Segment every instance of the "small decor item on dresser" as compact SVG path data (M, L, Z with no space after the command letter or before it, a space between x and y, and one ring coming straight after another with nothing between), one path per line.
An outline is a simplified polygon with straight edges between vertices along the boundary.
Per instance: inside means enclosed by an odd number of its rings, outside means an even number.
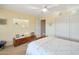
M31 32L31 35L32 39L35 39L33 40L37 39L37 38L34 32Z
M19 34L16 34L16 38L19 38L20 37Z

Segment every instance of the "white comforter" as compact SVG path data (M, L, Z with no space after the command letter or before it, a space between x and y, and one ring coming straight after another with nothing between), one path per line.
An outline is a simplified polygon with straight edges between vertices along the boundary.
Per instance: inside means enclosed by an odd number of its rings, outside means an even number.
M62 39L61 39L54 37L45 37L47 38L43 38L32 42L28 44L28 47L26 51L26 55L57 55L55 54L60 55L66 55L64 54L69 55L75 54L73 55L78 54L79 54L79 43L77 42L70 41Z

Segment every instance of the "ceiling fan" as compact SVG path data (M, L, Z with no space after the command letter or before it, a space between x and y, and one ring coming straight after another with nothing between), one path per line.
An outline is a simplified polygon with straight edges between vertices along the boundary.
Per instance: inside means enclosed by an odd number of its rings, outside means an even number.
M47 6L46 4L42 10L42 12L47 12L48 10Z
M27 8L35 10L44 12L44 13L48 11L50 11L48 10L59 5L55 4L48 4L42 5L40 4L41 7L36 6L32 5L27 6Z

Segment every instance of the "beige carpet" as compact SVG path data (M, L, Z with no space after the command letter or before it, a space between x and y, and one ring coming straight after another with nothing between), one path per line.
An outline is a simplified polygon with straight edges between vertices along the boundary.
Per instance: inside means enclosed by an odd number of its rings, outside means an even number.
M26 48L27 44L22 44L22 45L15 47L11 46L7 47L4 48L6 49L0 49L0 55L25 55L26 52Z

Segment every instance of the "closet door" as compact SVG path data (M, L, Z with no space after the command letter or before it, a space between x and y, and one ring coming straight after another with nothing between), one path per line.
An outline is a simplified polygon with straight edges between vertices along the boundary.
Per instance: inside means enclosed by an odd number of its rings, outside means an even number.
M56 23L56 36L62 37L65 38L69 38L69 16L62 16L58 18L55 23Z
M79 40L79 15L77 14L70 17L70 39L77 40Z

